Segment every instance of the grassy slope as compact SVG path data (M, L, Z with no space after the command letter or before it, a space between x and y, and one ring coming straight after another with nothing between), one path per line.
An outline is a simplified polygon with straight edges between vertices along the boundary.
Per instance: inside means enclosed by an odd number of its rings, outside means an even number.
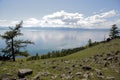
M100 64L96 64L94 60L91 58L92 59L87 59L90 57L97 54L102 54L104 55L108 53L113 53L117 51L120 51L120 39L115 39L117 40L113 40L107 43L103 43L98 45L84 50L70 55L68 56L63 57L59 58L48 59L44 60L27 61L26 60L26 59L21 60L23 59L18 60L15 62L7 62L9 61L4 62L0 61L0 80L2 77L6 77L7 74L7 77L14 78L16 77L17 79L17 75L18 69L25 68L29 68L33 69L33 74L31 76L27 76L27 78L31 79L39 72L41 72L41 74L44 74L44 72L48 72L51 74L47 76L43 75L41 75L42 80L53 80L53 79L50 78L53 76L57 76L54 80L61 80L61 75L63 74L68 75L69 72L71 72L73 77L72 76L72 80L81 80L85 77L83 75L85 74L89 72L93 74L93 76L87 80L99 80L95 71L84 71L83 72L82 67L78 66L81 65L88 65L92 67L94 69L100 69L104 75L105 77L110 76L116 77L115 78L116 80L120 80L119 79L120 74L115 72L115 70L120 70L118 63L120 63L120 59L116 63L114 62L110 64L107 68L104 68L103 65L104 61ZM79 77L74 74L78 72L82 72L83 76ZM97 60L102 62L103 58L100 58ZM65 63L65 60L69 61L67 62L69 63ZM55 66L57 68L51 68ZM77 67L72 67L74 65ZM120 54L119 53L119 58L120 58ZM67 80L65 77L64 80ZM67 67L68 69L65 68Z
M120 51L120 39L115 39L117 40L113 40L107 43L102 43L96 46L91 47L79 52L72 54L68 56L63 57L63 59L81 59L89 57L93 55L100 54L111 53L116 51Z

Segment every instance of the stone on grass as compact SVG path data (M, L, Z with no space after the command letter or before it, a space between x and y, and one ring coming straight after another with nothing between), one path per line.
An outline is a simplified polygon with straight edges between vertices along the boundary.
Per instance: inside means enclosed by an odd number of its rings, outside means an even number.
M33 80L40 80L40 73L39 73L33 77Z
M64 63L68 64L69 63L71 62L69 61L64 61Z
M71 75L62 74L61 77L61 78L66 80L67 79L72 79L73 76Z
M96 69L95 69L97 73L98 76L102 76L104 74L100 71L102 70Z
M57 75L52 75L51 78L52 80L57 78Z
M100 75L96 76L99 78L97 79L104 80L105 76Z
M86 79L87 78L89 77L89 74L87 73L83 75Z
M9 78L2 78L2 80L9 80Z
M46 73L45 71L43 75L46 76L50 75L50 72L47 71Z
M18 73L19 78L23 78L27 75L28 75L32 74L33 70L31 69L20 69L19 68Z
M77 72L76 75L82 75L82 72Z
M111 77L113 76L110 77L106 77L107 80L115 80L115 77Z

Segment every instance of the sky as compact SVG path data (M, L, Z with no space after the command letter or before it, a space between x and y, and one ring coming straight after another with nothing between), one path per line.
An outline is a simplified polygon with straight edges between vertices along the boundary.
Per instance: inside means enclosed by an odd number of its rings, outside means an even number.
M79 28L90 28L88 29L101 28L99 29L104 28L102 29L110 28L113 24L117 24L117 25L120 29L120 0L0 0L0 25L1 27L14 26L22 20L23 20L24 23L23 24L24 27L60 27Z

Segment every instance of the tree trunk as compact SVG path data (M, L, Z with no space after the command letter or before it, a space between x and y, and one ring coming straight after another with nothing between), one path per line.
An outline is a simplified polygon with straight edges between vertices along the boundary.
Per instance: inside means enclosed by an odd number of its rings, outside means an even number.
M14 41L12 37L12 43L11 41L12 45L12 51L13 61L15 61L15 57L14 48L14 43L13 45Z

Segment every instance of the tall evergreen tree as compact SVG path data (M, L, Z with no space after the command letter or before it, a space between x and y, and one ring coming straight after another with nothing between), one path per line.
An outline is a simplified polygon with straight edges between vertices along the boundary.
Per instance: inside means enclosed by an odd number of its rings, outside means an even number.
M88 41L88 45L89 47L92 46L92 40L90 38Z
M0 35L1 38L5 40L6 46L4 49L0 49L2 50L0 51L4 53L3 56L8 57L14 60L12 61L15 61L15 56L20 55L24 56L28 56L28 55L27 51L20 51L20 49L26 47L28 43L29 44L33 44L34 43L28 40L23 41L25 40L20 40L16 39L16 37L24 35L20 32L22 31L19 29L23 27L22 26L23 21L22 21L18 24L13 28L14 27L9 27L9 31L7 31L2 35Z
M112 39L117 38L119 36L119 32L118 28L116 24L112 25L112 28L110 30L109 38L110 37Z

